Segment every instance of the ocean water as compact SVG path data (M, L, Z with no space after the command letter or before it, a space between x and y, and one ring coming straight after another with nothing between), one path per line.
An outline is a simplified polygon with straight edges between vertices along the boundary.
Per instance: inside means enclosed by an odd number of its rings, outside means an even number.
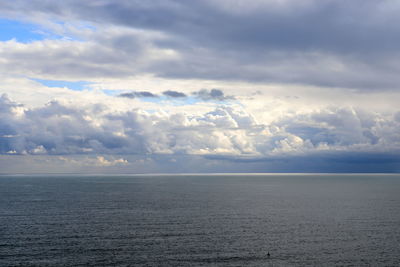
M151 176L48 176L0 177L0 266L400 266L400 175L319 175L189 175Z

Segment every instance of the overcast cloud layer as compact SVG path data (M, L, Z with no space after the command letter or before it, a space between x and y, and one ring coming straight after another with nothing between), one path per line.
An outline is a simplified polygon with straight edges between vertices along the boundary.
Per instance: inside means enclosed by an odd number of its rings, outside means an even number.
M399 82L399 19L400 3L396 1L355 0L351 1L318 1L312 0L290 1L275 0L265 1L227 1L223 0L215 1L79 1L17 1L4 1L0 6L0 12L7 17L37 21L65 36L70 36L70 41L50 40L21 45L10 42L2 43L2 55L6 60L5 68L24 62L13 68L15 72L30 73L44 77L78 79L86 78L121 77L150 72L163 77L212 79L294 83L374 90L396 89Z
M400 33L399 22L400 2L387 0L321 1L310 0L192 1L110 1L35 1L14 0L0 2L0 18L27 26L34 35L27 40L16 34L0 38L0 166L10 166L10 158L18 159L38 171L47 161L64 166L65 171L81 166L92 168L108 168L116 171L126 168L126 172L187 171L180 161L190 162L191 171L308 171L340 171L359 171L368 164L372 166L368 171L399 171L400 131L400 115L398 105L400 98ZM320 167L305 168L318 160Z

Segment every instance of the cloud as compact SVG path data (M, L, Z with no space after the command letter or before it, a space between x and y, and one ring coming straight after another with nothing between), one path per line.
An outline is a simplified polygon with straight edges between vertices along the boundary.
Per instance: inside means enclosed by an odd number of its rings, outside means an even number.
M174 111L147 111L143 109L133 108L122 111L117 111L105 105L95 104L76 105L54 101L38 108L28 108L11 100L4 94L0 99L0 154L22 154L73 155L79 154L140 155L175 154L198 155L225 155L233 157L249 156L254 157L262 157L282 155L305 155L320 151L332 151L381 153L400 149L400 123L397 119L397 113L380 113L343 107L312 110L305 113L292 113L279 117L267 124L260 123L240 105L218 106L214 110L196 115Z
M222 90L218 89L212 89L210 90L204 89L201 90L196 92L193 92L194 95L201 99L206 101L211 100L219 100L217 101L231 100L235 98L232 96L226 96Z
M205 101L213 100L222 101L227 100L231 100L236 99L232 96L226 96L222 90L218 89L213 89L209 90L205 89L201 89L201 90L191 93L195 96ZM130 98L135 98L150 97L154 98L159 96L150 92L144 91L140 91L138 92L134 91L132 92L122 93L118 95L119 97ZM165 96L166 96L174 98L183 98L188 96L185 93L176 91L168 90L161 93Z
M358 0L349 2L329 0L281 1L208 1L196 0L188 2L180 0L170 1L113 1L109 0L93 3L71 0L54 2L33 0L28 2L17 0L1 5L0 13L9 18L23 18L41 24L67 39L35 41L25 44L14 41L1 42L0 49L1 60L0 71L10 73L23 73L32 77L72 80L97 80L104 77L123 78L144 74L176 79L232 80L265 83L299 84L329 87L338 87L362 90L398 90L400 61L398 17L400 5L397 1Z
M381 173L388 172L400 172L399 153L378 153L335 151L318 151L312 154L302 155L287 155L283 157L279 155L264 157L258 157L219 155L184 155L180 154L174 155L148 155L140 157L133 155L126 155L122 157L109 155L103 157L110 162L118 161L122 162L111 165L104 165L96 156L80 155L68 155L58 156L38 155L32 156L20 155L0 155L0 174L15 173L39 174L48 173L87 173L117 174L152 173L218 173L281 172L285 173L292 172L331 172L360 173L377 172Z
M206 0L90 1L67 0L63 1L16 0L0 3L0 17L30 23L29 27L45 34L33 34L31 40L15 38L0 42L0 91L10 94L0 96L0 155L7 160L1 166L10 164L19 168L13 159L33 163L40 158L59 167L68 165L86 169L107 167L127 170L157 170L161 166L169 171L185 168L190 171L203 164L210 170L223 170L224 165L233 170L245 170L247 165L252 170L275 170L274 164L293 170L319 163L325 169L352 164L365 167L377 161L395 171L400 147L399 77L400 65L399 2L387 0L324 1L250 0ZM377 160L381 156L387 164Z
M122 93L118 95L119 97L130 98L135 98L148 97L153 98L158 97L157 95L150 92L144 91L140 91L138 92L134 92Z
M228 43L235 44L234 48L250 47L258 50L276 48L287 48L299 50L312 50L319 49L329 51L347 51L356 52L360 49L374 51L378 48L397 49L394 43L381 43L382 37L388 37L399 31L392 23L398 21L396 14L400 7L398 3L391 1L356 0L351 3L331 0L325 1L310 0L293 2L289 1L260 1L256 0L248 1L208 1L196 0L189 3L183 0L173 1L160 1L156 0L148 1L144 4L138 1L128 2L124 1L116 3L110 0L103 1L95 4L72 0L60 2L44 2L36 0L27 2L17 1L3 5L1 11L5 14L25 14L32 17L57 17L64 20L78 20L109 25L115 25L154 31L158 31L199 42L200 47L208 41L210 46L217 47ZM370 23L364 23L363 17L370 17Z
M117 28L104 28L81 36L82 40L77 40L73 39L69 40L60 39L56 40L49 39L41 40L36 40L29 43L20 43L14 40L0 42L0 54L4 60L0 64L0 69L4 73L11 75L24 73L24 75L35 78L54 80L77 81L98 79L102 77L109 77L120 78L127 77L145 72L149 65L153 65L153 61L173 60L175 56L172 50L158 48L151 43L162 37L133 30ZM16 62L24 63L15 65Z
M181 92L169 90L168 91L164 91L163 94L164 95L170 97L177 98L181 98L186 97L186 94L185 94Z
M108 167L112 166L125 165L129 164L128 160L127 160L123 158L119 158L115 159L114 157L109 157L109 159L107 159L103 156L91 157L80 158L79 160L74 159L74 158L59 156L57 159L71 165L86 166Z

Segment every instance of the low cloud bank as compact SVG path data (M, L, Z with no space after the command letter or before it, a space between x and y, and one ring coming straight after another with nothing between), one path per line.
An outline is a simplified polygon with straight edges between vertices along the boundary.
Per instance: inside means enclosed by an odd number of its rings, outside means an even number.
M99 154L143 155L155 154L219 155L233 157L243 157L262 158L268 156L305 155L320 151L364 152L373 153L395 151L400 150L400 113L377 113L343 107L335 108L328 108L303 114L288 114L277 119L268 125L258 122L254 117L239 106L218 106L212 111L197 115L175 112L152 112L140 109L133 109L122 112L114 111L101 104L80 106L53 101L41 107L29 109L3 95L0 99L0 153L4 155L18 155L31 154L40 155Z

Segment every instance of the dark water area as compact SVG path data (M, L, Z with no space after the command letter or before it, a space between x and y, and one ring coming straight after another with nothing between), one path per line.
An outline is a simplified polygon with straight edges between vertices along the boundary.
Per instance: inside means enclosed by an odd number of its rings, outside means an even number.
M0 266L400 266L400 175L265 175L181 176L93 176L53 177L49 176L21 177L0 176Z

